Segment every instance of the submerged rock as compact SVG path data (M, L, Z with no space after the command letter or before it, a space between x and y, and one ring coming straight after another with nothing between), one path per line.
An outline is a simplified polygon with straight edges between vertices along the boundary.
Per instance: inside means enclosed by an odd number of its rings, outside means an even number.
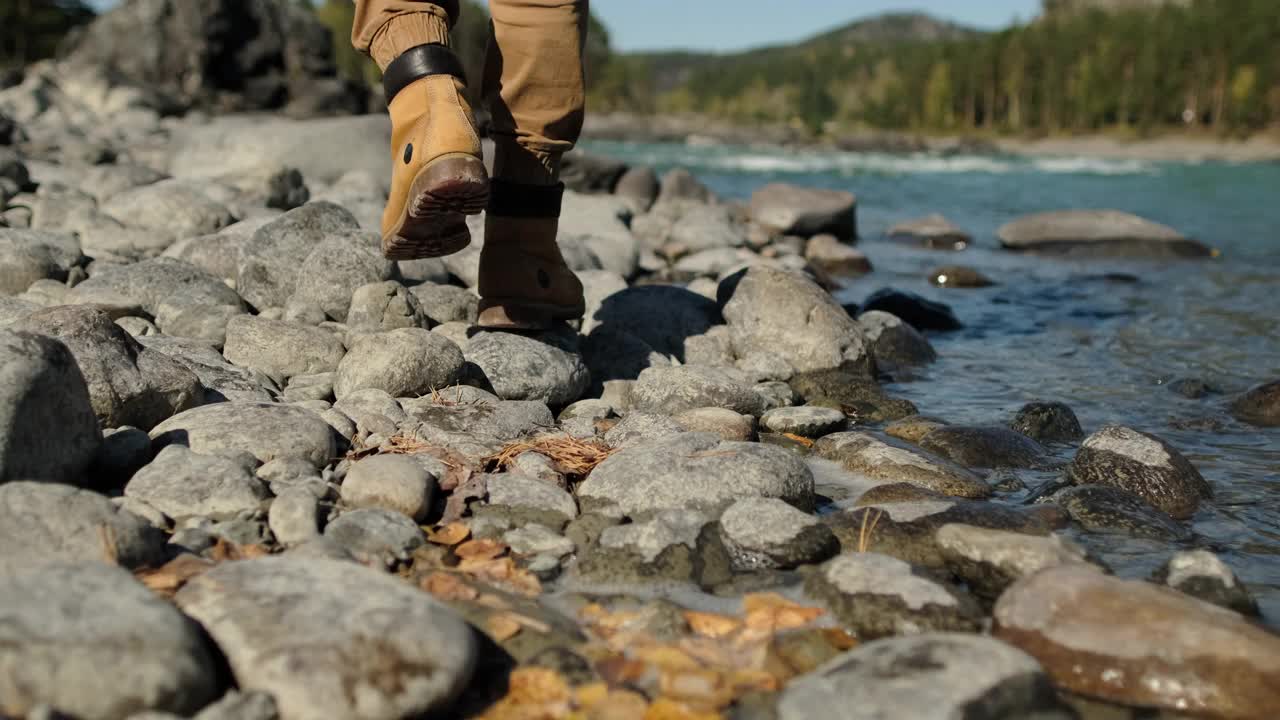
M1046 465L1048 453L1043 446L1024 435L1007 428L946 425L935 429L926 435L920 442L921 447L969 468L1040 468Z
M871 310L859 315L858 322L871 346L877 369L890 369L927 364L937 360L937 354L927 339L913 327L897 317L883 311Z
M1057 685L1073 692L1126 704L1217 717L1263 720L1280 704L1280 637L1248 622L1236 614L1146 582L1119 580L1075 564L1037 573L1013 585L995 605L993 636L1027 651L1043 665Z
M943 288L964 288L968 289L989 287L995 284L992 280L979 271L969 267L952 265L937 268L929 272L928 279L932 285Z
M1060 490L1051 497L1051 501L1058 505L1069 514L1072 519L1090 532L1110 532L1155 539L1184 541L1191 537L1190 530L1177 522L1164 512L1153 507L1141 497L1125 489L1106 485L1080 485Z
M1055 443L1067 443L1079 441L1085 437L1079 422L1071 408L1064 403L1056 402L1033 402L1022 407L1010 423L1010 428L1039 442Z
M1237 577L1232 569L1217 556L1206 550L1193 550L1176 553L1155 575L1155 580L1190 596L1215 605L1233 610L1247 616L1259 616L1257 602Z
M807 404L841 409L856 423L872 423L896 420L918 413L916 406L907 400L890 396L872 379L862 375L836 370L799 373L788 382Z
M1280 379L1254 388L1235 399L1230 406L1231 412L1239 419L1254 425L1265 427L1280 426Z
M1187 519L1195 513L1201 500L1212 497L1212 489L1193 465L1174 448L1155 436L1122 426L1108 426L1088 437L1082 445L1068 471L1069 480L1078 485L1093 484L1109 485L1131 491L1176 519Z
M1174 229L1129 213L1112 210L1068 210L1023 216L999 228L996 233L1005 249L1086 257L1110 256L1175 257L1208 257L1211 249L1196 241L1186 238Z
M912 244L919 244L928 249L947 250L965 250L972 242L972 236L939 214L932 214L925 217L896 224L888 230L887 235L892 240Z

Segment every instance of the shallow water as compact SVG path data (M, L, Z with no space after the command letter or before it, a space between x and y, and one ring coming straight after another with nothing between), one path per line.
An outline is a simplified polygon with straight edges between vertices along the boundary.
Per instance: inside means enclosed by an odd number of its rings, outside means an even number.
M893 286L948 303L967 327L959 332L931 335L941 359L911 380L890 386L890 391L913 400L923 412L956 423L1004 423L1024 402L1061 399L1074 409L1088 433L1107 423L1122 423L1162 436L1187 455L1214 487L1216 495L1192 520L1200 545L1217 551L1259 598L1268 623L1280 626L1280 429L1259 429L1235 421L1223 410L1228 397L1260 382L1280 377L1280 164L1187 164L1091 159L866 154L594 141L585 148L662 169L682 164L723 197L745 199L759 185L776 180L855 191L859 198L860 245L877 271L847 284L841 299L857 302L880 287ZM1015 255L999 250L994 230L1015 216L1049 209L1116 207L1163 222L1222 251L1218 260L1153 262L1064 260ZM891 224L938 211L974 235L974 245L957 253L906 248L882 239ZM1173 552L1167 544L1112 536L1073 534L1125 576L1146 576ZM987 289L941 290L927 284L927 271L947 263L976 267L999 284ZM1178 378L1199 378L1221 392L1190 401L1163 386ZM1027 472L1022 478L1032 487L1049 476ZM1108 277L1107 273L1128 273L1137 282Z

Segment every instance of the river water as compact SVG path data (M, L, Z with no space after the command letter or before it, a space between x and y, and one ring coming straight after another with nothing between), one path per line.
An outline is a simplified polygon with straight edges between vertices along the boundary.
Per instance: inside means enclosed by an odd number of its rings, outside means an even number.
M860 246L876 268L872 274L846 282L840 299L856 303L880 287L895 286L949 304L966 327L962 331L930 335L941 359L910 380L886 388L917 403L922 412L959 424L1003 424L1024 402L1055 399L1071 405L1088 433L1108 423L1121 423L1159 435L1181 450L1211 483L1216 495L1192 520L1197 546L1216 550L1258 597L1268 624L1280 626L1280 429L1260 429L1235 421L1223 408L1232 394L1280 376L1280 164L1158 163L1122 160L871 154L642 143L590 142L585 149L663 170L680 164L723 197L745 200L756 187L774 180L857 193ZM994 231L1020 214L1068 208L1117 208L1162 222L1221 251L1219 258L1206 261L1081 261L1017 255L999 250ZM960 253L907 248L883 239L891 224L935 212L941 213L974 235L975 243ZM1145 576L1165 561L1173 550L1161 542L1071 532L1072 537L1103 557L1121 576ZM948 263L977 268L998 284L986 289L936 289L927 282L928 271ZM1218 392L1190 400L1167 387L1171 381L1190 378L1205 381ZM1032 487L1052 476L1026 472L1022 479ZM1068 461L1073 449L1062 448L1059 457Z

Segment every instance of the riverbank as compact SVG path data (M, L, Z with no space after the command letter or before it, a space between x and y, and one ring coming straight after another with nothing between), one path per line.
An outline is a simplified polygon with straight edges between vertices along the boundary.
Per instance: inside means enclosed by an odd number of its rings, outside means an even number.
M1145 138L1126 138L1108 134L1038 138L1025 137L943 136L894 131L864 131L816 141L803 130L783 125L744 126L696 116L646 116L623 113L588 114L583 136L588 139L639 142L683 142L696 145L725 144L819 148L825 147L854 152L1003 154L1030 157L1075 157L1162 162L1280 162L1280 134L1261 134L1242 140L1220 138L1207 133L1169 134Z

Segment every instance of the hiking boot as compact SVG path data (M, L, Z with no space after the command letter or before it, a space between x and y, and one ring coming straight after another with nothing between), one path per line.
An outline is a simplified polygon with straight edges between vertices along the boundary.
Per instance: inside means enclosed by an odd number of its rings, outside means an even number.
M463 215L481 213L487 204L489 183L471 110L463 94L465 82L461 64L451 50L440 44L426 44L408 50L386 67L383 80L392 122L392 155L393 169L390 193L382 223L382 253L389 259L406 260L447 255L463 249L471 240Z
M580 319L586 310L582 284L566 263L556 243L562 185L551 187L523 185L494 181L494 194L485 221L485 240L480 259L479 276L480 309L478 325L490 329L531 330L548 329L558 322Z

